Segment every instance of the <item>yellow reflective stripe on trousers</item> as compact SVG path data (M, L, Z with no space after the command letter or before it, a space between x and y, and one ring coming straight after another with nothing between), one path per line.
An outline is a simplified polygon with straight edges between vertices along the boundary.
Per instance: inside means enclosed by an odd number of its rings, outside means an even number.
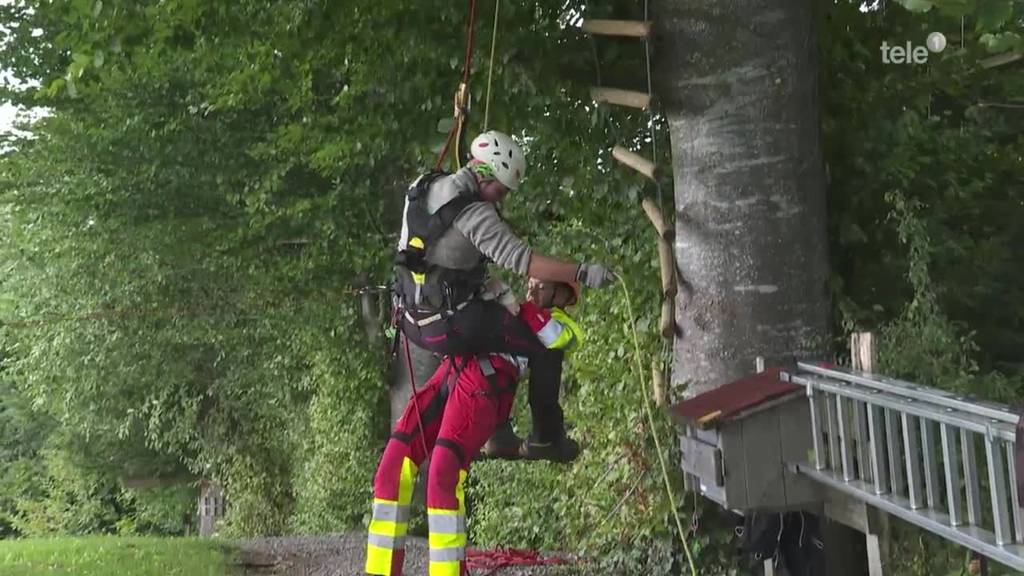
M392 562L394 550L390 549L381 548L368 543L367 550L367 556L365 566L365 573L377 576L391 576Z
M442 562L437 562L430 560L428 572L429 576L461 576L461 570L463 562L459 560Z
M429 576L461 576L461 571L464 563L467 540L465 517L465 498L464 485L467 475L466 470L459 470L459 479L455 488L455 496L458 503L458 510L428 508L429 547L430 551Z
M403 460L400 476L398 504L407 506L411 503L416 476L418 472L418 467L414 464L410 458L406 457Z
M375 498L373 502L372 517L374 520L378 520L398 522L408 522L409 516L409 505L402 505L395 501Z
M397 501L378 498L373 499L373 513L368 532L365 573L377 576L391 576L394 552L403 548L408 526L409 507L418 467L408 458L403 458L399 479L399 492Z

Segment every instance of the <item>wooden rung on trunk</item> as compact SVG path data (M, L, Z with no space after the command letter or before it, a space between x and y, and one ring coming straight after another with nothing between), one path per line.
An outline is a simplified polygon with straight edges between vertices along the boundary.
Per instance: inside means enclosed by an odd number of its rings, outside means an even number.
M660 333L663 338L670 339L675 335L674 299L675 298L666 298L662 304L662 310L660 322Z
M657 168L654 163L639 155L628 150L621 146L615 146L612 150L612 155L614 159L640 173L647 177L648 179L655 180L657 175Z
M595 87L590 90L592 100L601 103L607 103L641 109L645 110L649 108L651 99L649 94L640 92L611 88Z
M1024 53L1014 52L1007 52L980 61L980 65L985 68L990 68L1011 63L1024 58Z
M652 362L652 377L653 397L655 404L658 408L664 408L667 404L667 395L665 387L665 381L664 374L658 364L657 359Z
M582 25L582 30L586 33L595 35L618 36L638 38L648 38L651 28L651 22L645 21L607 20L593 19L595 20L585 20Z
M671 242L673 237L673 231L669 229L665 223L662 213L655 200L649 197L646 197L642 200L641 205L643 210L654 227L659 237Z
M659 265L661 274L662 292L666 299L671 299L675 297L677 293L677 287L675 277L675 265L672 248L668 241L663 238L658 238Z

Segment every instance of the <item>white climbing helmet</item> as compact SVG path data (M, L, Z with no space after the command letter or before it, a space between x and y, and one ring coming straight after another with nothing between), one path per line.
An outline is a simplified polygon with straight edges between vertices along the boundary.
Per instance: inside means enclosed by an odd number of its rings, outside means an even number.
M487 164L494 170L496 178L506 187L514 190L518 187L525 173L526 166L524 154L518 144L507 135L501 132L492 130L481 134L474 139L471 145L471 153L472 157Z

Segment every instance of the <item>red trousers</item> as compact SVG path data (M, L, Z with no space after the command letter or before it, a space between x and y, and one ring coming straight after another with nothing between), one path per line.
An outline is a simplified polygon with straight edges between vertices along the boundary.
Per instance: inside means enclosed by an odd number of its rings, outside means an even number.
M515 365L501 356L447 357L425 385L418 389L398 421L381 459L374 481L374 501L368 537L366 568L367 575L401 576L404 557L404 545L415 478L428 453L431 457L427 485L427 503L430 558L429 576L462 576L465 572L466 528L464 486L471 460L493 433L498 423L505 421L511 410L519 371Z

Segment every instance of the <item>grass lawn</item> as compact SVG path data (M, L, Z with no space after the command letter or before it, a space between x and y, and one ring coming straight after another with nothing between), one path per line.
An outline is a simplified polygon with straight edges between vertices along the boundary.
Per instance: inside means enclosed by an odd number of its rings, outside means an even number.
M219 576L238 574L228 567L228 552L215 541L180 538L129 538L101 537L37 539L0 541L0 573L4 576Z

